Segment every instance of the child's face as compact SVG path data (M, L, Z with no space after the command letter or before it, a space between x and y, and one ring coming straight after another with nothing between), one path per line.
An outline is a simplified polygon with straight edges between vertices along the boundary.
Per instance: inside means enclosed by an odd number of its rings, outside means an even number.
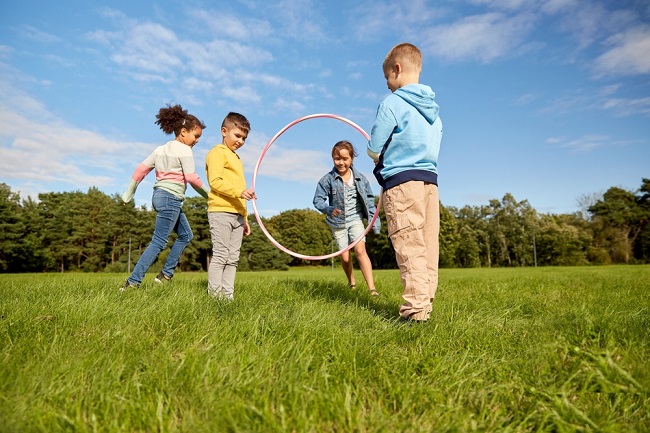
M222 134L222 141L230 150L235 151L244 145L248 134L249 133L245 131L236 126L227 127L223 126L221 130Z
M202 134L202 128L198 127L195 127L190 130L183 128L180 133L178 139L181 142L191 147L197 144Z
M389 88L391 92L395 92L399 87L398 81L399 71L395 64L394 66L388 67L384 70L384 75L386 79L387 83L387 87Z
M333 159L334 164L337 171L340 175L344 175L348 172L353 161L353 157L349 153L348 149L338 149L337 153L334 154Z

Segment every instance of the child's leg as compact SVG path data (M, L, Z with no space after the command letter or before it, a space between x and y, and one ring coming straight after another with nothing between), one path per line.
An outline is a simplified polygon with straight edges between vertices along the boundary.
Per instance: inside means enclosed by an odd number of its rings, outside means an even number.
M144 278L145 274L154 262L160 253L166 246L169 237L174 228L177 223L181 211L182 201L168 192L160 189L154 189L152 200L153 207L157 212L153 236L150 243L137 262L131 275L128 279L128 283L137 285L141 283Z
M367 253L365 243L364 241L361 241L355 245L354 250L363 276L366 282L368 288L371 292L375 290L374 280L372 270L372 265L369 257Z
M424 228L426 216L424 182L418 181L410 181L391 188L384 192L384 205L388 226L388 232L395 251L404 290L403 295L405 302L400 309L400 315L418 320L427 320L431 310L431 302L429 294L429 280L428 253L424 236Z
M353 272L353 264L350 252L347 251L343 253L342 252L341 257L342 267L347 279L350 286L355 286L356 283ZM348 237L348 232L347 228L333 228L332 231L333 235L333 239L336 244L339 251L345 248L349 244Z
M244 217L240 215L236 215L236 219L232 221L230 241L228 248L228 255L227 260L223 269L222 282L222 292L227 298L232 299L234 295L234 287L237 267L240 255L240 251L243 237L244 227Z
M170 278L174 275L174 271L184 250L193 238L193 233L185 215L181 209L174 231L177 233L177 237L171 249L162 271L165 276Z
M230 244L230 239L233 232L231 228L233 219L235 219L234 215L223 212L208 212L208 218L212 243L212 255L208 269L208 293L214 296L225 296L222 292L223 273L228 259Z
M350 286L355 286L356 284L353 271L353 264L351 255L349 251L347 251L341 254L342 267L347 278Z
M434 300L438 285L439 246L440 218L440 207L438 186L434 184L425 184L426 202L426 214L424 230L424 238L427 245L427 261L429 277L429 295L432 302Z

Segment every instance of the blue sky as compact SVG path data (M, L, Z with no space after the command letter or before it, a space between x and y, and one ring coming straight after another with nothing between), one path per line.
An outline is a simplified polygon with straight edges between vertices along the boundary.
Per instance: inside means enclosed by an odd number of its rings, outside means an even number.
M440 199L445 206L484 205L509 193L545 214L577 212L579 198L597 195L614 185L635 191L650 174L650 3L646 0L589 1L578 0L330 1L291 0L281 1L111 1L68 0L64 2L23 1L0 4L0 180L25 197L53 191L87 191L92 185L109 194L123 192L136 165L155 148L169 139L154 123L159 107L178 102L208 125L194 152L199 174L205 182L204 159L210 148L220 142L219 125L229 110L246 114L253 127L246 144L239 152L245 165L248 185L262 149L278 131L296 118L315 113L332 113L349 119L370 132L378 103L389 93L380 67L389 48L405 40L419 46L425 56L421 81L435 90L445 128L439 163ZM337 140L348 139L360 150L355 165L368 176L378 193L362 135L346 124L330 119L314 119L296 125L275 142L262 162L257 178L258 210L266 217L293 208L313 208L311 202L317 180L331 168L330 148ZM151 173L137 190L136 204L149 204L154 177Z

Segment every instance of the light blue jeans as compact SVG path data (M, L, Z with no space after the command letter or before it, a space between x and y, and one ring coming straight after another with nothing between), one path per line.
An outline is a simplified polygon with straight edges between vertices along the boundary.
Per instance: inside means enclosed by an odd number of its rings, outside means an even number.
M137 285L141 283L147 271L155 261L158 256L167 245L169 237L174 230L177 236L162 271L165 276L172 277L181 255L185 248L194 237L188 221L182 209L183 200L166 191L155 187L152 199L152 205L157 214L153 236L151 242L139 259L131 275L128 279L129 283Z

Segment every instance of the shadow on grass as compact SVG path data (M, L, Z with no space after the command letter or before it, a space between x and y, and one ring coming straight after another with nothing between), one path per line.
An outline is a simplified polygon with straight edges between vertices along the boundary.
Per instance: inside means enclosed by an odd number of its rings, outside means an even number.
M367 290L358 288L352 289L343 284L329 281L317 281L306 279L291 279L283 282L287 288L292 290L302 295L310 296L316 299L327 299L328 301L365 308L383 319L391 321L398 319L398 307L382 296L375 297L371 296Z

